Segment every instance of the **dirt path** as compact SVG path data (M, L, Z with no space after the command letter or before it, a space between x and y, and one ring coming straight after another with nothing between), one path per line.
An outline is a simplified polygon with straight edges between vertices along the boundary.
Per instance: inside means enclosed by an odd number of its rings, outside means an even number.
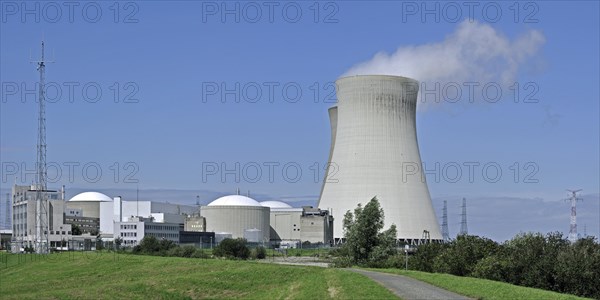
M347 269L350 271L364 275L381 284L401 298L406 300L413 299L471 299L466 297L434 286L405 276L357 269Z

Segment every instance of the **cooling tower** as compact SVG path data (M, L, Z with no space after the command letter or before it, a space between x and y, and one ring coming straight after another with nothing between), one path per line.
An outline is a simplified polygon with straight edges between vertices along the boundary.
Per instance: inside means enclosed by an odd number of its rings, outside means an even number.
M418 87L418 81L409 78L393 76L370 75L346 77L336 80L336 89L338 101L337 108L330 108L329 113L331 122L332 138L329 157L330 164L321 191L318 207L332 210L335 217L334 235L335 239L343 238L343 214L349 210L353 211L360 202L364 206L372 197L377 197L384 211L386 229L392 224L397 226L398 239L417 244L424 238L438 240L442 238L425 179L422 175L421 162L416 133L416 110Z

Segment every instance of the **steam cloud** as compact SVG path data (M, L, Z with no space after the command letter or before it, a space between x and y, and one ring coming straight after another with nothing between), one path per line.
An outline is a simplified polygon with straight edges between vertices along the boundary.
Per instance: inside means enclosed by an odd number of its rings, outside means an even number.
M423 82L466 82L470 81L483 82L496 82L502 85L509 85L514 82L520 66L536 54L545 42L545 38L541 32L536 30L529 30L512 41L489 25L465 20L459 24L455 32L449 35L442 42L422 45L401 47L392 54L382 52L378 53L369 61L357 64L344 74L344 76L359 75L394 75L410 77Z

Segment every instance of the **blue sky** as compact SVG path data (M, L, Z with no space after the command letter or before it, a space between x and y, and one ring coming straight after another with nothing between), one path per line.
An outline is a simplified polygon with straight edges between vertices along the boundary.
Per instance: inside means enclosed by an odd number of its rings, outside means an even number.
M86 189L134 197L138 185L141 197L163 201L194 203L198 194L204 203L238 188L260 199L279 199L299 203L316 203L329 149L330 136L328 115L333 81L359 63L368 61L379 52L392 53L399 48L439 43L448 38L468 15L468 8L459 1L462 17L454 21L453 8L442 2L427 2L438 13L439 22L430 13L423 21L420 3L415 14L408 14L415 2L305 2L277 3L271 18L264 2L149 2L135 3L89 2L73 7L72 20L64 2L27 2L27 8L39 14L22 15L23 4L3 0L0 25L0 73L3 97L0 106L0 160L3 164L0 190L4 196L17 177L20 184L35 180L26 170L34 169L37 122L37 105L34 95L21 94L23 88L34 89L39 76L29 58L38 59L42 35L46 42L47 56L57 62L47 66L47 81L58 84L63 95L47 105L48 161L61 168L50 186L66 185L69 196ZM458 230L460 198L469 198L471 232L501 240L523 231L568 231L567 188L582 188L584 201L578 205L580 233L585 223L589 234L598 235L600 182L599 3L555 1L532 5L494 2L475 7L473 17L482 26L488 25L511 42L532 29L541 33L545 40L537 51L519 64L514 80L520 84L517 104L509 87L503 86L503 98L495 103L441 103L418 111L417 128L422 160L429 166L440 165L428 178L429 188L438 213L443 199L449 200L451 234ZM487 163L503 172L495 183L480 172ZM234 169L239 162L239 183L233 174L223 176L222 167ZM479 163L471 183L466 173L469 162ZM222 8L234 9L239 5L239 23L232 14L221 15ZM232 90L239 83L240 97L222 92L223 88ZM453 166L460 165L463 176L454 181ZM533 92L537 103L523 103L527 94ZM261 8L261 16L252 24L257 7ZM97 86L103 93L92 103ZM293 24L296 7L303 12ZM213 175L207 168L216 166L220 169ZM496 17L492 10L499 7L502 15ZM87 85L88 99L81 95ZM273 166L273 177L269 178L269 166ZM68 98L70 85L75 96ZM62 9L57 17L55 3ZM256 177L256 165L263 173Z

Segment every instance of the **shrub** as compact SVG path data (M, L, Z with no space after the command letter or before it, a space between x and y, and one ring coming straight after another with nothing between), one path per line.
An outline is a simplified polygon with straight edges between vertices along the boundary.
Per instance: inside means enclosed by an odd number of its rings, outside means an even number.
M351 257L347 256L342 256L334 258L333 262L329 265L330 267L339 268L348 268L353 266L353 260Z
M253 250L253 258L256 259L265 259L266 257L266 250L264 247L260 246Z
M507 277L509 261L508 263L503 256L497 255L491 255L480 260L476 265L472 273L472 276L491 280L500 281L505 281Z
M196 247L189 245L181 247L177 247L182 249L182 251L181 256L184 257L188 257L188 258L193 256L196 251Z
M201 249L195 249L194 253L189 257L193 258L209 258L209 256Z
M414 254L409 257L409 265L410 269L415 270L427 272L434 272L434 259L438 256L444 251L448 244L436 243L427 243L419 246Z
M453 241L448 244L448 248L444 249L434 260L433 268L435 272L447 273L460 276L469 276L478 262L485 257L496 253L499 249L499 245L495 242L489 239L477 236L463 235L459 235L456 240Z
M180 247L174 247L166 251L166 256L175 257L184 257L183 254L183 249Z
M250 251L246 245L246 239L236 238L238 239L225 239L214 248L213 253L216 256L220 257L233 258L244 259L248 259L250 255Z

